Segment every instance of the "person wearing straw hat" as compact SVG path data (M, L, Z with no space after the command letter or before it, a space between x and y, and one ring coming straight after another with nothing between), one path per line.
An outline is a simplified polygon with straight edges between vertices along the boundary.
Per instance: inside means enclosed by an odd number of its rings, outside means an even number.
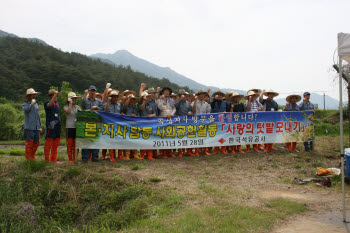
M119 91L117 90L111 90L108 94L107 102L105 107L105 111L111 113L117 114L121 114L123 108L123 104L122 103L118 101L119 95ZM111 162L116 162L116 150L112 149L109 149L110 159ZM118 159L123 160L124 160L123 156L122 155L123 151L122 150L118 150ZM106 158L107 150L108 149L103 149L102 152L102 158Z
M160 111L160 116L169 119L174 115L176 111L175 104L174 100L170 98L170 94L173 93L171 88L167 87L163 87L161 91L160 92L160 97L157 101L157 106ZM165 159L169 156L170 157L176 157L172 154L171 149L160 149L160 153Z
M205 96L209 96L208 92L204 91L203 89L199 89L196 94L195 101L191 104L193 109L192 109L194 114L207 114L211 113L211 105L206 101L205 100ZM204 147L203 150L203 154L206 155L210 155L210 153L208 151L208 147ZM187 152L191 152L192 154L192 150Z
M60 111L60 107L57 101L57 97L60 93L54 89L50 89L47 95L47 96L50 100L44 103L44 107L46 115L46 131L45 138L46 140L44 148L44 149L45 158L46 162L52 161L51 162L57 163L57 151L60 141L61 137L61 128ZM50 157L50 153L51 151L51 155Z
M99 110L100 111L104 109L103 103L100 99L96 98L96 93L97 89L95 86L91 85L88 90L85 90L83 100L82 98L81 105L83 110L91 110L95 111ZM92 162L98 162L98 159L99 149L82 149L82 160L83 162L87 162L89 158L91 151Z
M179 92L179 101L178 99L175 103L176 112L175 115L180 116L184 115L188 115L188 116L192 115L192 107L190 102L186 100L188 96L188 94L184 89L180 89ZM198 152L198 148L195 154L192 153L192 149L188 148L187 150L187 154L191 156L199 156ZM179 148L181 149L178 149L178 157L182 157L183 155L183 149Z
M301 100L301 96L297 94L292 94L286 97L286 105L284 109L284 111L300 111L300 109L298 105L296 104ZM286 145L289 151L293 151L298 152L296 149L297 142L287 142Z
M230 110L230 105L227 101L223 100L225 93L220 90L217 91L213 93L214 99L214 100L211 104L211 108L213 113L218 113L229 112ZM221 153L224 154L228 154L225 149L227 148L223 146L221 148ZM215 147L214 150L213 154L218 154L219 152L219 147Z
M303 102L299 105L299 109L302 111L306 111L308 110L314 113L314 106L310 101L310 95L312 95L308 92L304 92L303 97ZM304 142L305 151L312 151L313 149L313 141L311 140Z
M22 105L22 109L24 112L25 121L24 126L24 139L26 140L25 149L25 155L26 159L30 160L31 159L35 160L35 154L40 143L39 144L40 135L42 131L41 127L41 123L38 105L36 102L36 98L40 93L35 91L33 88L29 88L26 92L25 96L23 97L24 101Z
M136 103L136 98L132 92L130 90L126 97L126 100L123 107L123 111L122 109L124 115L134 117L139 117L139 112ZM137 150L124 150L125 160L130 160L130 157L133 157L137 159L143 159L138 154Z
M82 97L76 95L74 92L70 92L69 94L68 92L68 98L64 101L69 103L68 104L64 106L64 111L66 114L66 134L67 152L70 164L73 164L77 155L75 147L76 143L76 132L77 112L82 110L80 108L76 103L76 100Z
M139 105L138 106L141 118L142 117L148 117L146 118L156 117L157 109L157 107L153 104L149 103L151 96L151 95L146 92L142 92L144 93L141 93L141 101ZM153 150L140 150L141 156L141 158L144 158L147 154L148 159L151 160L155 160L153 157Z
M174 93L171 93L170 98L172 98L174 101L175 103L178 99L178 95Z
M231 106L231 112L245 112L245 109L244 104L240 103L241 99L245 96L233 91L232 91L230 96ZM238 146L232 146L232 154L235 154L235 152L242 153L242 154L244 153L241 149L241 145L236 145Z
M247 92L247 96L244 97L245 101L246 100L245 104L244 104L247 111L248 112L257 112L261 110L262 110L263 106L262 105L257 99L259 96L261 92L261 90L257 89L252 89ZM257 144L253 144L253 149L255 152L259 152L259 145ZM247 152L251 151L250 150L250 145L246 145L247 147Z
M266 92L264 89L259 98L259 102L262 104L263 104L263 111L269 112L274 111L278 111L278 107L279 109L277 102L272 99L280 94L270 89L267 91ZM275 148L273 148L273 143L267 143L266 145L265 143L265 148L264 152L268 152L270 150L275 150ZM262 97L264 96L268 97L265 99Z

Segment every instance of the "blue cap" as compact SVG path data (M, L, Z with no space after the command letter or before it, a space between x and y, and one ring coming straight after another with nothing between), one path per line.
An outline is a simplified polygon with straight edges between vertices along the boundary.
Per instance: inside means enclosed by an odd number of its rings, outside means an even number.
M90 91L91 90L97 90L97 88L95 86L91 85L88 90Z
M308 92L304 92L303 96L310 95L312 95Z

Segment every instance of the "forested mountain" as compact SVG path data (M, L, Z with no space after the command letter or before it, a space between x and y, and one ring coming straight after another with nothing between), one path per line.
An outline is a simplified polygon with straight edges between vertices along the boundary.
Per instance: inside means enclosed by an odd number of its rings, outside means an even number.
M126 89L132 89L138 92L141 82L147 83L147 87L167 86L171 87L174 91L183 88L165 79L160 79L149 77L142 73L133 71L130 67L115 66L101 61L92 59L82 54L71 52L63 52L53 47L39 43L32 42L27 39L5 36L7 37L0 37L0 95L9 99L17 100L24 95L26 89L32 87L36 90L45 93L49 90L50 86L56 86L60 87L63 81L68 81L71 85L72 89L81 93L91 85L95 85L102 92L107 82L112 83L112 87L122 91ZM184 88L188 91L190 89Z

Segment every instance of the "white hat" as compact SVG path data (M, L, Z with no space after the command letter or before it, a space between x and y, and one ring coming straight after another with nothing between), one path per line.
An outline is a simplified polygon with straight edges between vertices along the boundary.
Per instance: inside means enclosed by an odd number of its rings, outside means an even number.
M24 95L23 99L26 99L28 95L36 95L36 96L40 94L40 92L34 92L36 91L32 88L28 88L30 89L27 89L25 96Z
M256 91L251 90L247 92L247 96L244 97L244 99L248 100L249 98L249 96L254 96L258 97L259 95L259 93L254 92Z
M286 97L286 99L287 102L290 102L290 100L292 97L296 97L297 98L297 102L299 102L301 100L301 96L297 94L292 94Z
M81 96L77 96L76 93L72 92L69 92L68 94L68 98L64 100L66 103L69 97L70 98L72 99L73 98L81 98Z
M271 89L270 89L267 91L263 92L264 97L265 96L268 96L269 92L270 93L274 94L274 97L278 96L280 94L276 92Z
M117 90L112 90L110 94L108 95L113 96L119 96L119 91Z

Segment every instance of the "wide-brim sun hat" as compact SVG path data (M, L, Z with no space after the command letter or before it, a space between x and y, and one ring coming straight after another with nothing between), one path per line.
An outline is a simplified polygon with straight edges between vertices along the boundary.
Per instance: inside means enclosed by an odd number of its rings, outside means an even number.
M286 97L286 101L289 103L291 98L293 97L297 97L297 101L298 103L301 99L301 96L297 94L292 94Z
M163 92L166 90L168 90L170 95L171 94L173 93L173 92L171 88L167 87L163 87L161 91L160 90L160 95L163 95Z
M131 90L126 90L121 94L124 96L128 96L129 94L133 94L135 97L137 95L135 91Z
M110 96L119 96L119 91L117 90L112 90L109 95Z
M173 93L171 93L170 97L177 97L177 94Z
M196 94L197 95L199 95L203 93L204 94L208 94L208 92L203 90L204 89L199 89Z
M268 96L269 92L270 93L274 94L274 97L276 97L280 94L276 92L271 89L270 89L267 91L263 92L263 93L264 96Z
M180 89L179 92L178 96L179 95L188 95L188 91L187 93L184 89Z
M23 97L23 99L25 99L29 96L27 95L35 95L36 96L42 93L38 92L37 92L32 88L30 88L26 90L26 93Z
M239 101L245 96L237 92L233 91L230 93L232 93L230 97L231 101L235 98L233 97L239 97Z
M151 87L147 90L149 94L153 93L157 93L159 92L152 87Z
M225 94L225 93L220 90L218 90L211 95L213 96L218 95L222 95L224 98Z
M54 89L50 89L48 92L47 96L49 97L55 94L56 90ZM60 95L62 94L58 92L57 96L58 95Z
M74 98L78 99L82 97L81 96L77 96L76 93L72 92L69 92L68 95L69 96L63 101L66 102L68 101L68 98L74 99L72 98Z
M260 97L259 96L261 95L257 93L252 90L250 91L248 91L247 95L243 98L246 100L248 100L250 96Z
M249 91L253 91L259 94L259 96L262 92L262 90L257 88L253 88L247 91L247 95Z

